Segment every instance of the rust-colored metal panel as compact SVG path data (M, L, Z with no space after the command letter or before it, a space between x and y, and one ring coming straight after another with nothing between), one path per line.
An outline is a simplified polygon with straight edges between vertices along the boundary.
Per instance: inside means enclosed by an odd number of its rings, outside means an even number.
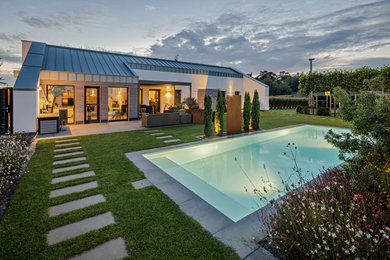
M227 134L232 134L241 133L241 95L228 95L227 98L227 105L226 103L227 111Z

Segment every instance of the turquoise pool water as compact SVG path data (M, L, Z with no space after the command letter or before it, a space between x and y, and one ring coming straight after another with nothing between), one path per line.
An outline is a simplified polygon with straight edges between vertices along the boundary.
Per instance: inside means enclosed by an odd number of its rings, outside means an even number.
M254 195L254 186L263 193L261 197L267 199L276 198L279 193L275 189L283 189L282 181L297 184L298 178L293 170L294 161L291 157L288 143L296 145L290 145L296 155L298 165L306 180L310 180L314 176L318 175L322 169L335 166L341 163L338 157L338 150L323 138L331 127L306 125L239 137L229 138L218 141L192 145L142 155L172 177L202 198L218 210L235 222L254 212L260 208L266 205L266 200L261 200L258 195ZM331 128L336 132L345 132L350 130L339 128Z

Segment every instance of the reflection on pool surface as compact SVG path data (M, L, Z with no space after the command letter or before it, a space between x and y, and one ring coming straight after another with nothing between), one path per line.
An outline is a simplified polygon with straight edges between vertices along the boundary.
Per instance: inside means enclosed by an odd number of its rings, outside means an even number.
M323 138L330 128L339 133L350 131L347 129L319 126L305 125L251 135L226 139L218 141L192 145L142 155L169 175L185 186L235 222L252 213L266 204L253 194L253 182L256 188L260 190L272 184L273 188L283 189L282 180L297 184L298 180L297 176L293 174L294 161L283 153L288 152L287 143L295 143L298 164L307 180L312 179L312 174L318 175L321 169L335 166L341 163L338 157L338 150ZM268 192L265 196L269 199L275 198L276 192Z

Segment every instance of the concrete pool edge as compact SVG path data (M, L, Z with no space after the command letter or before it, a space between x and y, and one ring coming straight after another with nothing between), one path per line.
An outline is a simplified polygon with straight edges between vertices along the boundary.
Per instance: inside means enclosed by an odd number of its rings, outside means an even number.
M190 190L170 176L143 156L143 154L182 147L190 146L196 144L221 141L230 138L263 133L307 125L312 124L298 124L288 126L259 131L255 132L243 133L210 140L203 140L175 145L127 153L126 154L127 158L133 162L144 174L147 179L175 202L180 208L184 212L189 216L195 219L201 226L212 234L215 238L234 249L237 254L243 259L259 258L264 259L276 259L273 255L255 242L264 238L266 234L260 231L261 225L256 214L261 211L266 212L269 206L266 206L236 222L234 222Z

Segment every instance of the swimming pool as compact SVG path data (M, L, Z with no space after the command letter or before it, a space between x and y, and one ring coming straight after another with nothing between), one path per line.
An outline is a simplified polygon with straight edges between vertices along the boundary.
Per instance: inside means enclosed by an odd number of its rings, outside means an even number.
M262 192L262 197L268 199L274 198L279 194L274 189L283 189L282 180L297 184L299 178L293 173L294 162L291 158L289 144L296 156L298 165L307 181L319 174L321 169L335 166L341 163L338 157L338 149L327 143L324 137L330 128L338 133L350 131L348 129L319 126L304 125L279 130L209 142L144 154L143 156L169 175L217 209L233 221L236 222L266 205L266 201L261 200L253 193L254 186L261 191L267 190L267 193Z

